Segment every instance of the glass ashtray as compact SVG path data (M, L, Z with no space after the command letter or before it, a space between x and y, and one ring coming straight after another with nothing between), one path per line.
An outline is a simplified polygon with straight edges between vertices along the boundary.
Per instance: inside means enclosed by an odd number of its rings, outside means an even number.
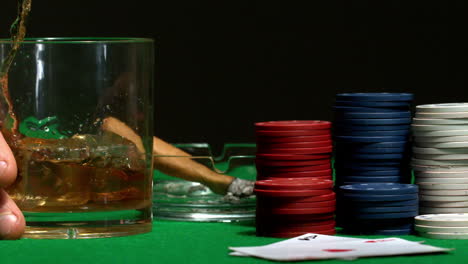
M156 218L183 221L216 222L246 221L255 219L255 213L256 201L254 195L241 198L230 195L220 195L213 192L206 186L200 183L185 180L168 175L155 168L154 173L153 202L153 213ZM256 144L225 144L221 155L217 156L213 155L210 145L206 143L189 143L187 144L175 144L173 145L191 155L189 156L163 156L175 159L189 159L205 166L218 173L223 174L242 179L255 181L256 177L255 158L256 148ZM155 155L155 160L159 157Z

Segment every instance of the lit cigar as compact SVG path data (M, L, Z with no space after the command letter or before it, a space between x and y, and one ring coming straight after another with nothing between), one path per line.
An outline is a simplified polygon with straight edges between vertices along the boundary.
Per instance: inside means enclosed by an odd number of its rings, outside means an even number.
M156 137L153 137L153 151L154 157L153 161L155 168L168 175L190 181L200 183L208 187L214 192L218 194L226 194L231 184L237 178L215 172L207 167L192 160L191 155L171 145ZM108 117L103 120L102 129L117 134L134 143L139 151L143 153L145 152L141 138L129 127L124 123L113 117Z

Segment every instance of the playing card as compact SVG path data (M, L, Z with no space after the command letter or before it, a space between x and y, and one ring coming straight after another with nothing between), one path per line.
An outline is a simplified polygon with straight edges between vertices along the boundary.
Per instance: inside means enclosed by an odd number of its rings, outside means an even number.
M319 242L319 243L336 242L359 240L364 240L366 239L351 238L345 237L333 236L317 234L305 234L300 236L282 241L274 243L264 246L259 246L262 247L274 248L279 247L285 247L297 245L309 244L313 244ZM243 253L236 251L236 247L232 247L228 248L234 251L229 254L235 256L248 256L248 254ZM253 248L260 248L258 247L250 247ZM248 247L242 247L245 248L250 248Z
M446 252L451 249L439 248L397 238L373 239L361 239L340 237L334 236L335 237L313 234L308 234L299 237L265 246L257 247L231 247L230 249L242 254L271 260L282 261L292 261L322 259L353 259L361 257L383 256L420 254L442 252Z

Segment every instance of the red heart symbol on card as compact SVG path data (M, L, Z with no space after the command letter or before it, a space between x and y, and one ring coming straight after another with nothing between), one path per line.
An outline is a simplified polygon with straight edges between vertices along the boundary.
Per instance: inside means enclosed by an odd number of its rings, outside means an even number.
M332 253L336 253L347 252L355 250L353 249L324 249L322 250L328 252Z
M376 243L387 242L395 240L393 239L384 239L380 240L370 240L363 242L366 243Z

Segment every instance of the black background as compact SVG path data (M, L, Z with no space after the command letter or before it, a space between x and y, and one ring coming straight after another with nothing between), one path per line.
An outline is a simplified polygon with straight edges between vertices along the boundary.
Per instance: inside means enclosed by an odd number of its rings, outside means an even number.
M392 92L413 92L416 97L415 104L467 101L465 78L467 73L466 10L463 1L333 1L205 1L145 0L127 1L95 0L91 1L33 0L33 9L28 32L28 37L129 36L155 38L157 43L155 105L155 134L171 142L209 142L217 148L225 142L254 142L253 123L258 121L300 119L331 120L334 95L339 92L383 91ZM16 0L3 0L0 9L0 37L7 37L10 24L16 15Z

